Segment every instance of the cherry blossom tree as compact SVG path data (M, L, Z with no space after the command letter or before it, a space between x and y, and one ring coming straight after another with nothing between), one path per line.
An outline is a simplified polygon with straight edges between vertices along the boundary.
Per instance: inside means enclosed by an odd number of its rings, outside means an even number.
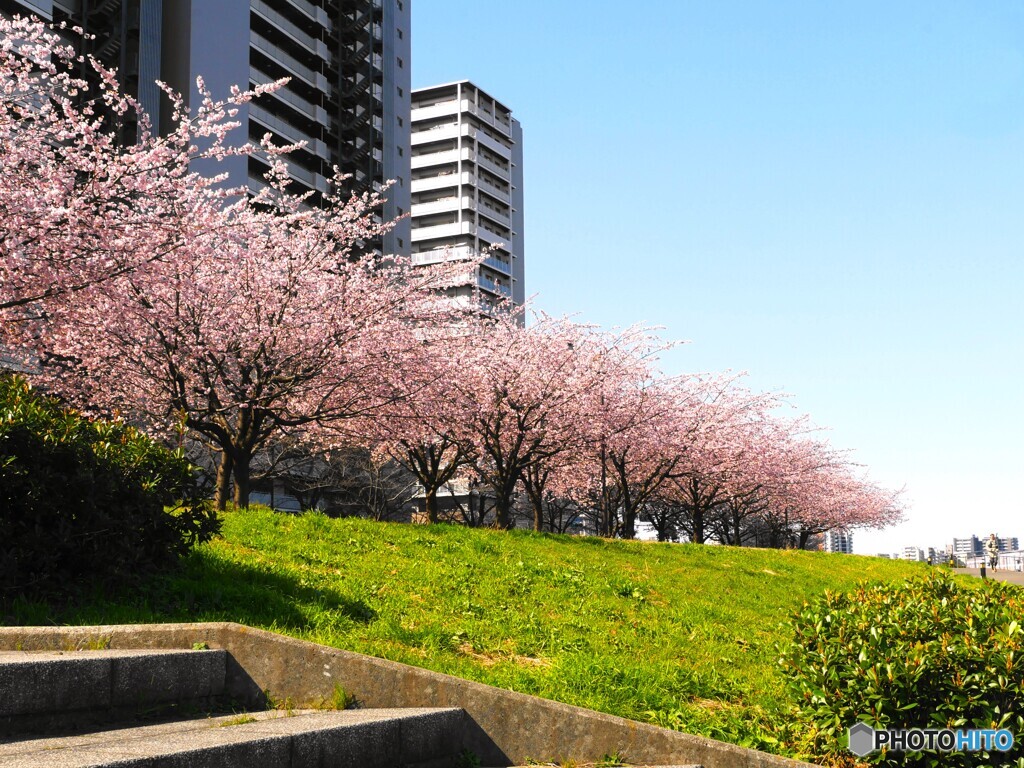
M433 523L439 520L438 493L469 467L473 442L468 436L469 422L468 402L461 397L456 382L467 364L466 351L479 332L476 326L479 319L465 318L464 322L453 326L422 328L420 332L421 346L415 350L417 357L408 356L392 382L403 393L385 410L366 423L364 431L376 441L376 451L400 463L412 473L423 490L424 511L427 522Z
M521 327L514 316L498 313L481 325L481 332L470 345L456 385L460 399L467 404L468 423L466 455L472 457L472 470L494 493L497 528L510 528L515 490L524 477L540 482L542 477L534 472L538 467L582 446L586 438L583 428L589 416L589 406L604 376L615 372L594 366L596 337L592 328L563 319L539 316L527 327ZM542 526L542 489L534 485L534 527Z
M179 98L171 93L174 127L165 137L155 136L136 102L121 93L114 73L90 58L80 63L74 48L59 36L76 33L49 29L37 20L0 18L0 166L4 169L0 191L0 343L22 341L40 332L34 320L59 311L80 293L165 258L190 241L208 220L203 212L220 193L214 189L219 179L206 179L189 171L189 162L199 157L217 158L250 151L250 147L231 148L226 141L238 105L279 84L232 94L226 101L216 101L207 94L195 114L188 114ZM140 133L137 143L123 144L116 139L118 124L138 112ZM83 66L89 74L79 76Z
M207 222L194 239L179 249L173 261L150 264L96 293L88 306L77 306L54 332L46 368L51 386L82 402L117 411L167 433L175 424L220 452L217 499L222 507L233 477L236 504L247 505L252 457L271 440L303 433L303 438L323 446L339 443L340 423L378 413L400 396L391 383L410 353L422 346L415 329L423 324L446 322L454 309L438 294L437 271L413 269L405 262L355 253L353 248L380 232L371 215L381 201L375 195L336 201L330 208L313 210L281 193L272 211L243 199L222 210L209 210Z
M824 441L804 440L793 451L803 456L791 465L789 474L771 491L769 505L771 521L786 534L786 546L805 548L812 536L834 529L879 528L899 522L905 512L901 492L885 489L871 481L861 468L852 463L846 455L833 449Z

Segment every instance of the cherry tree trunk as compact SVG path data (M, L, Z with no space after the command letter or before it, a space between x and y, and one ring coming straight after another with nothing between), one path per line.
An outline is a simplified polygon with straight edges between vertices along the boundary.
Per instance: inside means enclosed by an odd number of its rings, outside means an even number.
M233 461L229 452L225 450L221 452L220 459L217 470L215 503L217 511L225 511L230 495L231 485L231 479L233 468Z
M247 508L249 505L249 500L251 484L250 472L251 458L251 454L246 453L235 456L233 472L235 482L234 489L234 503L237 508Z
M702 544L706 542L704 511L699 505L695 505L692 514L692 535L691 539L693 543Z
M636 509L624 510L622 528L621 530L623 539L635 539L636 535Z
M499 492L496 494L495 505L495 528L502 530L508 530L512 527L511 510L511 501L508 495Z
M425 487L424 508L427 523L434 523L438 522L437 487Z

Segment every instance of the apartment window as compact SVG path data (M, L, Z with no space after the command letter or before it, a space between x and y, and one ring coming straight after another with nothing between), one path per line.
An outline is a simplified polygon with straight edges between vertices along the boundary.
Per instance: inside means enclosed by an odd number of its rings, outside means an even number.
M399 68L404 68L404 63L401 57L396 57L397 61L397 64Z
M397 0L397 6L400 11L405 9L402 0Z
M404 149L400 146L398 146L397 149L398 156L404 156Z
M404 186L404 181L403 177L399 176L398 175L397 179L399 186Z
M397 122L399 126L400 127L404 126L404 121L402 117L401 116L397 116Z
M404 96L404 91L402 87L398 85L397 89L397 92L400 98Z
M403 39L404 35L403 30L399 28L396 28L396 31L398 39Z
M403 215L405 211L402 207L398 206L397 209L397 215L401 216L402 215Z
M396 238L398 247L400 248L404 247L404 240L401 238Z

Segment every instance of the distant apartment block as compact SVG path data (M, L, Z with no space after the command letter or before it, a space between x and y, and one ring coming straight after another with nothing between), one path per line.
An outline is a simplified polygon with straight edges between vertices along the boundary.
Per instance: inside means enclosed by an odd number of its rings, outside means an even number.
M968 538L955 538L952 547L952 555L965 562L968 558L985 556L988 537L981 538L972 535ZM1018 537L1001 537L997 535L998 552L1015 552L1019 550L1019 542Z
M920 548L912 546L909 546L904 548L901 559L911 561L923 562L926 559L924 551Z
M823 534L822 551L848 554L853 554L853 537L852 533L844 530L836 530L834 531L829 531Z
M953 543L953 555L960 560L966 560L967 558L983 554L982 542L977 537L973 535L967 538L954 538Z
M169 127L155 80L160 79L185 94L193 107L197 105L196 77L201 75L216 98L226 96L233 85L248 87L290 77L286 86L239 109L241 129L234 142L257 141L269 133L278 144L306 143L287 158L294 192L310 192L313 205L328 189L334 165L350 176L345 193L381 189L386 181L393 180L382 215L388 221L408 213L410 208L411 0L31 0L0 0L0 11L33 13L46 19L78 25L97 38L82 44L105 64L118 69L125 91L138 97L156 126ZM228 173L230 184L259 190L268 166L266 156L258 155L198 166L200 173ZM387 253L410 254L410 223L407 217L377 246Z
M467 80L415 90L412 96L412 149L411 166L412 258L415 264L426 265L448 260L475 260L492 248L476 272L475 284L458 290L455 295L478 296L486 306L506 297L520 306L524 301L522 128L509 108Z

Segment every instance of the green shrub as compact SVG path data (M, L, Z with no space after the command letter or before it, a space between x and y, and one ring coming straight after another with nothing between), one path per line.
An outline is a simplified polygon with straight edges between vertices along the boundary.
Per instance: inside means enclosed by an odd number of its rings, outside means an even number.
M81 584L119 581L171 564L197 542L207 540L216 532L217 519L206 503L197 499L194 469L180 452L169 451L136 429L119 422L88 419L33 391L22 379L0 375L0 603L19 595L64 592Z
M1020 653L1024 642L1024 590L995 582L982 582L966 586L946 573L938 572L900 584L880 586L862 586L848 594L828 593L815 604L806 604L794 617L794 638L779 660L789 675L802 753L838 764L854 763L847 749L846 729L859 720L877 728L1009 728L1017 741L1009 753L873 753L862 761L875 765L966 766L1024 765L1024 656Z

